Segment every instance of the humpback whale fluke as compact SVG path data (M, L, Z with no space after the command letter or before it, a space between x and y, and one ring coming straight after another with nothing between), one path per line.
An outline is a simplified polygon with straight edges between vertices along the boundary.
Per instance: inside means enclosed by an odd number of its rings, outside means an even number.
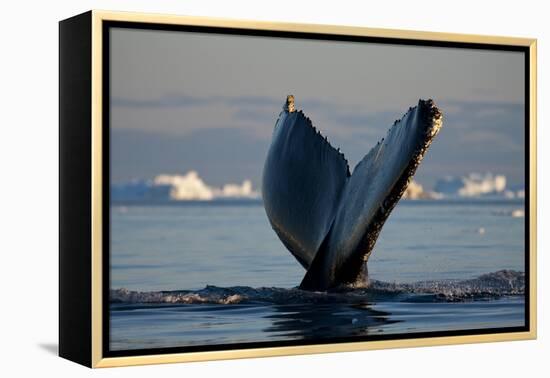
M433 139L440 130L443 116L432 100L421 100L390 128L385 138L378 142L350 173L348 163L340 149L333 148L302 112L295 109L294 96L289 95L277 120L263 172L262 194L264 205L269 221L281 241L307 271L299 287L308 290L324 290L342 285L364 285L368 282L366 264L384 223L406 188Z

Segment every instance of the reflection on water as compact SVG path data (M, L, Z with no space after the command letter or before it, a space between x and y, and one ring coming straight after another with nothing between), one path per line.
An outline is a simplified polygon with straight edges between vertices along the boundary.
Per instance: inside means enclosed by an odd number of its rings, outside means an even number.
M228 304L129 304L111 303L111 350L124 350L205 345L238 344L242 343L299 340L328 342L332 339L353 338L367 339L373 335L401 334L453 330L468 330L486 328L518 327L524 325L524 300L522 296L504 297L497 299L456 302L445 302L422 299L423 295L415 294L405 299L396 297L391 300L384 298L374 302L361 302L285 304L262 303Z
M271 321L271 325L262 330L272 338L278 339L282 337L294 339L312 340L327 339L339 337L368 336L371 330L375 330L382 325L397 322L389 319L389 313L371 308L368 303L359 303L355 304L322 304L313 306L309 304L297 305L276 305L272 307L273 314L265 317Z

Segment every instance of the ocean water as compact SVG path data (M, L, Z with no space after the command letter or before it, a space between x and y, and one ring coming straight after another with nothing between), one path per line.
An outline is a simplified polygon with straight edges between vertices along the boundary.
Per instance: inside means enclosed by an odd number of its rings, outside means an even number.
M456 200L452 201L401 201L394 210L383 229L369 262L369 275L372 280L372 288L326 293L309 293L296 289L305 272L272 231L260 202L195 202L156 204L114 204L111 208L111 263L110 350L124 350L277 341L326 340L380 335L523 326L525 317L524 286L524 219L519 210L525 206L522 201L498 200Z

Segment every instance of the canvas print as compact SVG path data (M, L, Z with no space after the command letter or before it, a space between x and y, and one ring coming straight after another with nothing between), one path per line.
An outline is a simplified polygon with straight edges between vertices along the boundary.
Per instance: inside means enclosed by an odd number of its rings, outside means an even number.
M179 350L186 351L392 339L523 330L526 325L526 194L525 53L504 48L472 46L452 46L280 36L229 34L213 31L165 30L130 27L109 27L108 46L109 252L107 349L116 354Z

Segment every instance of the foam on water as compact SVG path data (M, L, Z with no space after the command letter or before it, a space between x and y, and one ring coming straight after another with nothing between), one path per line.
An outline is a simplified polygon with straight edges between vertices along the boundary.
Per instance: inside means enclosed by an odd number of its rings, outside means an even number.
M525 273L511 270L501 270L496 272L484 274L474 279L462 280L454 280L424 281L411 284L395 283L389 283L380 281L376 281L372 283L369 289L371 291L393 293L431 294L440 299L448 301L508 296L515 295L523 295L525 290Z
M154 291L144 292L127 290L123 288L110 290L110 303L156 303L189 304L221 304L256 303L285 304L316 303L356 303L375 300L380 301L408 301L412 300L437 301L459 301L496 298L506 296L523 295L525 290L525 276L524 272L509 270L502 270L496 272L485 274L474 279L462 280L451 280L425 281L413 283L394 283L372 280L368 288L347 288L325 292L314 292L306 291L295 288L288 289L284 288L268 287L255 288L243 286L238 286L225 288L213 286L207 286L201 290Z

